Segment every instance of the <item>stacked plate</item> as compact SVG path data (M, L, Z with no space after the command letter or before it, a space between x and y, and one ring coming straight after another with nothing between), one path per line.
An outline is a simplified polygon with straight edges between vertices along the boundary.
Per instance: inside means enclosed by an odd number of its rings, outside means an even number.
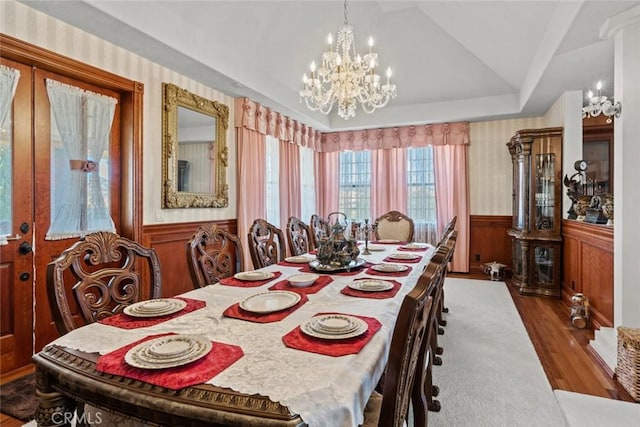
M179 311L185 308L187 304L184 300L178 299L169 298L165 299L153 299L132 304L124 308L123 312L129 316L138 317L155 317L168 315Z
M409 243L403 246L402 247L402 248L407 249L424 249L428 247L429 245L425 243Z
M380 243L387 244L400 243L400 241L396 239L381 239L377 242Z
M128 351L125 356L125 362L131 366L146 369L162 369L180 366L193 362L207 355L212 350L212 342L203 337L188 335L173 335L156 338L139 344Z
M274 277L274 273L263 271L255 270L251 271L241 272L234 275L235 278L240 280L247 281L255 281L266 280Z
M368 327L367 323L363 320L357 317L347 315L333 314L328 315L322 315L313 317L301 325L302 332L306 334L317 338L338 340L343 339L352 338L360 335L367 331Z
M302 264L304 263L308 263L314 260L316 256L308 255L300 255L298 256L293 256L285 258L285 262L286 261L290 263L298 263Z
M371 251L384 251L385 249L386 248L382 245L370 244L368 246L368 250Z
M389 263L381 263L379 264L373 265L371 268L376 271L389 273L406 271L409 267L405 265Z
M250 312L262 314L270 313L280 311L291 307L297 304L302 299L299 293L287 291L269 291L250 296L239 303L240 308Z
M377 292L386 291L392 289L394 285L393 283L387 281L371 279L364 280L359 280L351 282L348 285L349 288L360 291L371 292Z
M404 260L414 260L420 258L420 255L409 253L403 253L397 252L399 253L393 253L388 256L393 259Z

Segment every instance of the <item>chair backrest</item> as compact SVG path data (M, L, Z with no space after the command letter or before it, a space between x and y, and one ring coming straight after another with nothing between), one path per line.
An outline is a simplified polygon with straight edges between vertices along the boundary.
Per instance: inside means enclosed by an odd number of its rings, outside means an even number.
M407 418L414 384L416 377L422 369L418 362L423 342L429 333L430 324L428 320L432 307L433 300L428 294L428 290L432 285L433 277L423 274L414 288L405 296L397 318L390 347L390 351L386 369L383 390L383 395L378 426L401 427Z
M280 229L263 219L256 219L249 228L248 237L249 250L254 268L257 269L265 267L269 265L275 264L283 260L285 255L285 246L283 233Z
M159 298L161 294L161 276L159 260L154 249L144 247L138 243L109 232L96 232L86 236L61 253L59 257L47 265L47 290L51 312L59 333L63 335L81 325L76 325L70 305L77 306L85 323L91 323L120 312L127 306L133 303L151 298ZM148 275L142 275L141 262L146 262ZM143 291L148 285L148 294L143 295ZM68 295L73 294L73 301Z
M229 277L244 270L244 266L242 244L237 236L214 224L200 225L186 245L187 261L194 287L199 288L213 284L224 278Z
M307 225L298 218L293 216L288 219L288 222L286 228L286 237L290 253L294 256L305 254L312 250L311 245L311 233L308 225Z
M317 214L313 214L311 217L309 227L310 231L311 243L312 249L316 249L321 238L330 236L330 228L329 223Z
M389 211L376 219L374 226L376 239L392 239L410 242L414 240L414 223L412 219L398 211Z
M438 241L437 245L441 245L442 244L447 240L450 233L454 230L457 220L457 216L453 216L445 226L440 236L440 240Z

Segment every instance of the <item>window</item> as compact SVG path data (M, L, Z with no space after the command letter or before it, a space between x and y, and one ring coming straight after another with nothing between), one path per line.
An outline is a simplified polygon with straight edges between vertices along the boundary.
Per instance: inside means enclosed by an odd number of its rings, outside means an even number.
M436 239L436 209L435 186L435 177L433 161L433 150L431 146L425 147L412 147L407 149L407 179L408 189L407 194L408 216L414 220L415 228L415 233L414 240L427 243L434 243Z
M280 140L268 135L266 137L266 198L265 202L266 208L266 220L277 227L280 227L280 217L279 174L279 148Z
M359 151L357 152L341 152L339 162L340 166L339 187L339 210L345 213L348 219L360 220L371 217L370 202L371 162L370 151Z
M300 185L301 197L301 220L308 224L309 221L312 215L316 213L316 194L315 187L314 164L314 152L312 149L300 147L300 177L301 181Z

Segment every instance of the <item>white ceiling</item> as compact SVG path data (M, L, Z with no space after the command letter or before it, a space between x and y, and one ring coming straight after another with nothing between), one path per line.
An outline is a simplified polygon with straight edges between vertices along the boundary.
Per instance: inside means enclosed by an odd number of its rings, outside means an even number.
M613 94L613 41L600 39L599 30L608 17L638 5L640 1L518 1L349 1L348 21L354 27L357 46L363 53L369 34L374 36L382 70L391 67L399 95L385 107L369 115L358 109L355 118L345 121L333 113L327 116L307 109L298 96L302 76L312 60L318 61L326 46L326 37L329 32L335 35L344 18L343 1L148 1L44 1L21 0L21 2L232 96L246 96L322 131L378 127L463 120L478 121L542 115L564 91L590 89L601 78L606 96Z

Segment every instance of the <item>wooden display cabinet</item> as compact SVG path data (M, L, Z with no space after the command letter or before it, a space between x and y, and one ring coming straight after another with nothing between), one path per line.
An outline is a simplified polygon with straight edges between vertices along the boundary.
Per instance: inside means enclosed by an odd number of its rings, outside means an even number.
M513 161L513 186L512 197L513 215L512 226L507 232L512 239L512 275L511 284L517 288L521 294L561 297L561 263L562 241L561 230L562 208L562 128L547 128L521 130L515 133L507 145Z

